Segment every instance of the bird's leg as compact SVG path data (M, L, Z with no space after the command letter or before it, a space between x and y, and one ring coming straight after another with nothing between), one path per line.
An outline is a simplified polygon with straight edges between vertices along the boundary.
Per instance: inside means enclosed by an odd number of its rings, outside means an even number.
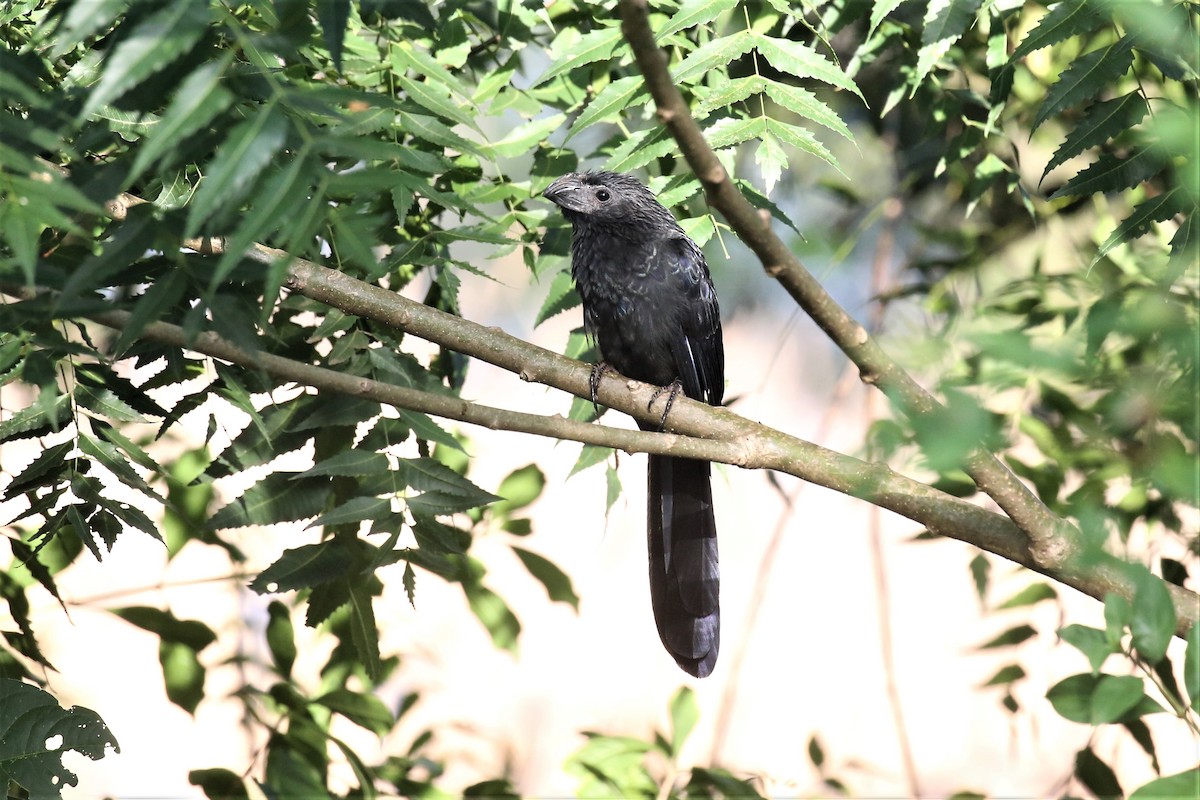
M590 397L597 417L601 416L597 396L601 379L604 373L613 371L612 367L606 362L602 360L593 364L589 379Z
M683 388L680 381L676 379L672 383L662 387L657 388L653 394L647 406L648 412L657 399L663 394L667 394L665 405L660 421L659 430L665 429L665 424L670 410L677 396L681 393Z

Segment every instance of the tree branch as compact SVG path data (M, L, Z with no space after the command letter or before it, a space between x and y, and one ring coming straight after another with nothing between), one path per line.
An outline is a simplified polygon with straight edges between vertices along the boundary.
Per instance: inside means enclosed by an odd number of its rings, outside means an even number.
M720 212L742 241L756 254L768 275L776 279L832 340L859 368L863 382L876 385L907 415L935 414L945 410L938 401L891 359L871 336L821 286L771 228L769 214L756 210L739 192L706 140L670 74L665 54L659 49L648 23L647 0L619 0L623 34L630 46L658 110L658 116L676 140L685 159L703 185L709 204ZM968 457L965 469L981 490L991 497L1030 538L1037 562L1047 567L1060 566L1078 554L1080 538L1077 529L1051 512L1004 464L980 446Z

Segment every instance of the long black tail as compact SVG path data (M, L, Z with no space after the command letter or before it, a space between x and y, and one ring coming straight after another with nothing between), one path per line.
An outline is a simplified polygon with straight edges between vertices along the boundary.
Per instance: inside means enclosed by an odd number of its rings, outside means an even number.
M654 615L661 641L682 669L698 678L711 673L716 663L719 645L719 573L717 538L712 502L709 462L650 455L648 472L648 541L651 595Z

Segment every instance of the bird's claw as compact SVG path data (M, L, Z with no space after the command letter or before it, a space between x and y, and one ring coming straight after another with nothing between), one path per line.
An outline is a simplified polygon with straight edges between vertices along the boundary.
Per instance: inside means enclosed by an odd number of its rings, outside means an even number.
M611 366L602 360L592 365L589 381L590 397L592 403L597 417L601 416L597 397L600 383L603 374L612 370Z
M677 379L671 383L662 387L657 388L651 397L647 407L648 412L660 396L667 393L667 398L664 409L661 416L659 426L660 430L665 429L665 424L671 408L677 396L681 393L683 388L680 381Z

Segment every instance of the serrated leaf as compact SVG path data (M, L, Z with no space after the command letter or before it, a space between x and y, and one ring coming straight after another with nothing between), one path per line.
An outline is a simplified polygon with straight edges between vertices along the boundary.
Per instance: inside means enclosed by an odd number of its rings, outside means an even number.
M551 63L549 69L533 83L533 89L564 73L584 65L611 58L617 49L625 43L619 26L613 26L587 33L577 39L570 39L560 36L551 48Z
M157 494L142 477L129 463L121 452L111 443L98 440L81 433L77 440L81 452L95 460L111 472L125 485L138 490L156 502L162 502L162 497Z
M813 134L804 128L767 117L767 132L777 137L784 143L802 151L807 152L820 158L831 166L844 176L839 163L829 150L815 138Z
M612 448L583 444L580 453L568 476L572 476L596 464L605 463L614 452Z
M380 676L382 669L379 652L378 631L373 611L372 596L364 581L351 581L349 586L350 614L350 626L353 640L361 663L370 679L377 680Z
M277 473L268 476L220 509L209 519L207 527L211 530L288 522L314 517L324 508L331 486L326 478L301 479L291 480L291 475L284 473Z
M761 54L776 69L801 78L811 78L845 90L863 98L858 86L837 66L812 48L794 40L778 38L756 33L748 35Z
M1184 209L1180 203L1185 197L1184 190L1179 186L1168 191L1150 198L1137 205L1130 214L1100 246L1094 260L1099 261L1115 247L1147 233L1152 223L1168 220Z
M580 305L581 301L574 287L574 282L569 269L564 269L557 273L551 281L544 301L535 319L535 327L558 314Z
M305 528L328 527L359 523L363 521L377 519L387 515L390 511L390 502L387 498L369 497L355 497L322 514Z
M608 84L595 96L571 126L564 142L569 140L578 133L599 121L606 121L636 102L642 102L649 96L643 79L640 75L622 78Z
M399 131L435 145L470 154L482 158L488 157L479 145L463 137L436 118L426 115L400 111L397 115L397 123L396 127Z
M1095 97L1105 91L1127 72L1132 63L1132 40L1127 36L1106 47L1099 48L1076 59L1050 88L1035 117L1030 129L1031 134L1050 117L1055 116L1089 98Z
M274 105L269 105L235 126L219 147L191 201L185 237L192 237L217 209L236 202L283 147L290 125L283 113Z
M1143 148L1124 158L1106 154L1050 195L1051 200L1066 196L1093 194L1120 191L1138 185L1159 171L1162 164L1162 156L1151 148Z
M145 423L149 421L110 390L106 388L97 389L81 384L76 386L73 396L78 404L100 418L116 422L139 423Z
M325 44L335 68L340 72L342 68L341 59L346 29L350 15L351 5L350 0L320 0L316 5L317 15Z
M747 52L755 46L755 40L749 31L743 31L713 39L690 53L672 72L672 79L677 84L686 84L716 68L724 66Z
M872 34L882 21L906 0L875 0L871 13L869 32Z
M479 131L475 117L466 112L473 110L473 104L468 101L452 98L449 91L430 81L416 81L402 74L398 74L395 78L410 100L444 119L448 119Z
M665 25L660 28L655 34L656 41L661 41L666 37L685 29L708 23L712 21L721 14L738 6L740 0L686 0Z
M511 547L530 574L540 582L546 590L547 594L552 601L567 603L577 611L579 599L574 591L570 578L555 564L542 556L519 547Z
M762 175L765 193L769 195L773 190L787 164L787 156L777 138L766 134L755 151L755 161Z
M233 57L229 56L202 64L186 77L180 84L167 108L138 148L127 182L131 183L161 157L179 147L180 142L204 126L231 104L233 97L232 93L222 85L225 70Z
M481 489L467 479L432 458L399 459L395 471L398 479L405 485L415 489L427 492L437 492L457 497L472 507L488 504L502 499Z
M1062 0L1051 9L1025 37L1013 52L1012 60L1018 60L1039 49L1056 44L1071 36L1088 33L1104 24L1104 19L1093 4L1084 0Z
M1134 91L1121 97L1093 104L1065 140L1056 150L1043 171L1042 178L1058 165L1089 148L1102 144L1137 124L1148 111L1147 103L1140 92Z
M609 170L621 172L634 170L660 157L677 151L678 146L673 137L664 125L640 131L629 137L613 152L605 166Z
M540 142L545 140L549 135L560 127L566 119L565 114L556 113L546 117L532 120L518 127L500 141L489 145L490 149L495 156L506 158L512 158L529 152Z
M285 550L281 556L261 573L249 584L249 588L258 594L277 593L311 588L317 585L343 577L355 565L355 555L349 548L335 540Z
M930 0L926 12L922 33L922 46L918 52L916 75L914 81L917 85L922 82L937 63L961 37L967 30L974 19L982 0Z
M117 753L121 752L117 741L97 713L81 706L62 708L53 696L35 686L7 678L0 678L0 779L13 782L35 798L59 798L64 787L78 785L78 777L63 765L63 756L67 751L79 753L94 761L106 756L109 746Z
M301 477L309 477L321 475L360 476L373 474L385 471L390 467L387 457L381 453L359 450L355 449L341 452L322 460L307 471L293 475L293 479Z
M853 142L853 137L848 127L838 114L829 106L817 98L815 94L805 89L772 81L765 81L765 93L775 102L789 111L823 126Z
M432 419L423 413L402 409L397 409L398 415L405 424L419 439L450 447L463 452L463 446L455 437L435 423Z
M189 52L206 33L210 20L209 4L200 0L180 0L164 5L138 23L122 37L105 60L100 79L88 95L80 114L80 119L86 119L103 106L119 98L146 78L163 71L166 66Z

